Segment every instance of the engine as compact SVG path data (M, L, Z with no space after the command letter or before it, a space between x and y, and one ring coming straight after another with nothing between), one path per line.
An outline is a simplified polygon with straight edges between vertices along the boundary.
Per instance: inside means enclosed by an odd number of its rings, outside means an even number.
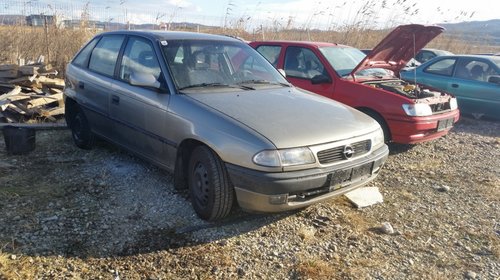
M428 89L422 89L418 86L405 82L401 80L393 80L391 81L387 81L367 82L366 84L376 88L380 88L397 94L403 95L410 98L415 99L431 97L437 97L441 96L441 93L436 91L432 91Z

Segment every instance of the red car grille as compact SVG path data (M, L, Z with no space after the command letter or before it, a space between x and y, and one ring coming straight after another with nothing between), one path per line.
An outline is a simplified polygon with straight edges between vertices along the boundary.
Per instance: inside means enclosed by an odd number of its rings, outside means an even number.
M444 111L446 111L450 109L450 103L448 102L444 103L431 104L430 106L433 113L438 113Z

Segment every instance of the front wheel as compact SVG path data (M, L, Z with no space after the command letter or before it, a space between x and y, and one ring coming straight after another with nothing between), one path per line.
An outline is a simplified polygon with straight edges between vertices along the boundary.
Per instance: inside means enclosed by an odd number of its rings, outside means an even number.
M234 194L225 169L221 161L215 153L206 146L198 146L193 150L190 160L188 170L188 183L191 200L194 209L200 218L210 221L223 218L228 215L233 204Z
M80 108L76 113L70 123L72 135L75 145L83 149L91 149L93 145L94 141L94 136L91 131L90 126L87 119Z
M384 137L384 142L387 143L391 141L391 133L387 124L381 115L373 111L369 110L360 110L364 113L371 117L378 122L381 127L383 131Z

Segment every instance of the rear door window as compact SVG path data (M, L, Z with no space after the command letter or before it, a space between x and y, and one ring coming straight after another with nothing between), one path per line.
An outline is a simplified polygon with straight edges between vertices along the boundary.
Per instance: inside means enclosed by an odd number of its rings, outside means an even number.
M433 52L427 51L421 51L418 55L417 53L416 60L417 60L422 63L427 61L437 56Z
M282 47L280 46L263 45L256 48L257 51L261 54L275 67L277 67L280 52Z
M89 65L89 69L95 72L108 76L113 77L118 55L124 40L124 35L108 35L110 36L105 36L98 42L96 46L93 50L90 58Z

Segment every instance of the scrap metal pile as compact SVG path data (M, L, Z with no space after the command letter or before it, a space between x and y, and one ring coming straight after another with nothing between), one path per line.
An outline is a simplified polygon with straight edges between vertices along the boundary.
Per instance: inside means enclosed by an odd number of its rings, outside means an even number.
M32 123L57 122L64 118L64 107L63 96L64 80L56 77L58 73L50 64L43 64L43 55L35 62L28 62L25 66L21 60L19 64L8 64L0 65L0 123Z

